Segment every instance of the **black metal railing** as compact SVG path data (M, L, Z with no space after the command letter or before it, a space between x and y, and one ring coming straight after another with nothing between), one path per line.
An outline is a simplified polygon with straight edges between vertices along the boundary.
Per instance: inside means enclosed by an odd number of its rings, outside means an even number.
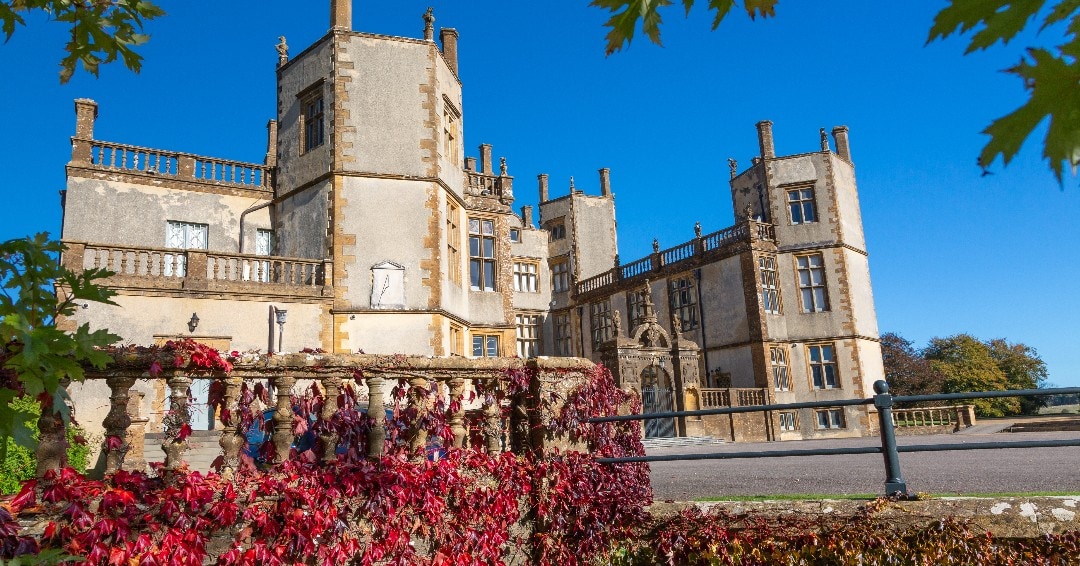
M867 399L851 399L822 402L806 402L718 408L700 410L613 416L588 419L593 423L659 419L812 408L828 408L863 405L874 405L878 412L881 447L801 449L760 452L739 452L608 458L596 459L601 463L651 462L835 455L849 455L879 453L883 455L886 474L885 494L906 496L910 494L900 471L899 452L919 452L1080 446L1080 439L1033 441L995 442L936 445L917 445L897 446L891 411L895 403L1012 397L1029 397L1064 394L1080 394L1080 387L980 392L967 392L929 395L893 396L888 391L888 384L882 380L874 383L875 396Z

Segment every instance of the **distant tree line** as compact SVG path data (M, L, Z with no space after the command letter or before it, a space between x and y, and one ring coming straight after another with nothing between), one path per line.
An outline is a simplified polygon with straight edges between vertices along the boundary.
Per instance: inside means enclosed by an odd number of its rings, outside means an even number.
M972 391L1016 390L1041 388L1047 385L1048 373L1045 364L1035 349L1022 343L1011 343L1004 339L980 340L968 334L960 334L945 338L932 338L925 348L916 348L913 342L895 333L885 333L880 337L886 379L893 395L915 395ZM1018 398L972 399L978 415L986 417L999 417L1022 414L1036 414L1039 408L1047 405L1048 398Z

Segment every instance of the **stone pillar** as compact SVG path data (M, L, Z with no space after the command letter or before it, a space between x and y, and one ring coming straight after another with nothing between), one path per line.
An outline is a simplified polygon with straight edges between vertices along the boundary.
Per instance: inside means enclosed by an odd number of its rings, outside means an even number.
M84 261L86 244L80 243L68 243L62 255L62 265L67 268L77 273L83 271L84 267Z
M611 197L610 178L610 168L603 168L599 169L601 197Z
M448 423L453 435L453 448L463 448L467 432L465 425L465 413L463 403L463 399L466 383L465 379L459 378L454 378L449 383L449 390Z
M105 474L111 474L122 468L126 454L130 447L127 443L128 431L132 421L128 413L129 397L129 390L135 382L135 378L126 376L114 376L106 378L106 382L111 391L110 410L102 423L105 429L106 441L106 455Z
M484 414L483 432L487 452L491 455L496 455L502 453L502 430L500 408L498 399L496 395L496 382L493 380L485 384L484 389L483 416Z
M548 201L548 174L544 173L538 174L539 203L543 203Z
M324 397L322 409L320 416L324 424L319 435L319 439L322 461L326 463L331 463L337 460L337 446L339 439L335 429L331 426L331 422L338 410L338 398L342 381L339 377L332 376L321 379L324 391Z
M223 461L221 472L227 479L231 479L234 473L239 469L240 459L240 453L245 441L245 432L241 427L238 403L243 379L235 376L229 376L224 383L223 406L220 417L224 428L218 443L222 447Z
M268 143L267 150L264 160L264 164L270 167L276 167L277 163L277 156L276 152L277 146L278 128L278 124L276 120L269 120L267 124Z
M415 409L415 420L408 424L408 437L410 458L417 461L423 460L425 456L425 450L427 438L427 432L421 424L425 419L428 411L430 390L428 380L419 376L409 379L408 401L409 407Z
M187 259L185 275L183 283L183 289L203 290L207 290L207 274L208 256L205 251L197 250L186 250Z
M487 175L493 175L492 152L492 145L486 143L479 146L480 156L480 172Z
M849 162L852 162L848 134L848 128L845 126L837 126L832 129L832 133L836 146L838 155Z
M352 31L352 0L331 0L331 29L337 31Z
M384 453L384 444L386 436L385 423L385 404L383 388L384 379L380 377L367 377L366 381L369 391L368 415L372 420L372 426L368 433L368 457L372 459L380 459Z
M127 430L125 441L128 451L120 468L126 471L138 471L145 472L147 464L144 453L146 424L150 419L141 414L142 403L145 396L141 391L129 391L129 398L127 410L131 423Z
M452 28L440 28L440 37L442 44L442 52L446 61L452 72L456 75L458 74L458 57L457 53L458 39L458 32Z
M760 154L763 159L771 159L775 157L775 152L772 128L773 123L768 120L757 122L756 126L758 131Z
M180 468L183 463L183 457L188 447L186 438L181 440L175 436L184 426L189 424L190 418L188 406L188 393L192 380L186 376L174 375L167 379L167 384L171 390L169 411L165 418L169 434L163 438L162 449L165 454L165 470L174 470Z
M50 471L56 472L67 465L66 450L67 446L64 422L60 414L52 411L51 403L41 406L41 415L37 422L39 434L39 444L35 451L37 463L36 472L36 478L42 478Z
M273 382L277 397L275 411L273 418L274 426L274 431L272 435L272 440L275 446L278 464L284 463L289 457L294 438L293 433L293 412L291 402L292 389L296 379L286 375L275 376Z
M98 110L97 103L91 99L81 98L75 100L76 120L76 129L72 147L72 154L71 161L77 163L90 164L92 160L92 145L89 140L93 140L95 122Z

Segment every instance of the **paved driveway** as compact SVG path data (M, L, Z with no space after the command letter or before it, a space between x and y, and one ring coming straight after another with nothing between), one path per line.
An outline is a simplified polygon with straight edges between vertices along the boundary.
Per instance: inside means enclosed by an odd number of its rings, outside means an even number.
M727 460L660 462L650 463L655 500L692 500L697 498L743 495L796 494L860 494L883 493L885 473L881 454L787 457ZM951 494L1035 492L1080 492L1080 447L900 453L901 471L911 491ZM880 446L880 439L870 438L761 443L732 443L679 447L647 447L647 455L695 453L791 450L795 449ZM899 437L898 445L1024 441L1080 438L1077 432L1046 433L944 435Z

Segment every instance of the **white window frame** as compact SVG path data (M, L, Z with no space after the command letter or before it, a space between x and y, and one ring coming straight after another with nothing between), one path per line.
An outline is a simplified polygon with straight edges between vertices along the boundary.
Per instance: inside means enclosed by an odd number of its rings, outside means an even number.
M495 220L490 218L476 217L470 217L468 221L469 227L470 289L474 291L493 292L497 290L498 271L497 266L497 243L495 235Z
M814 189L811 185L810 187L799 187L786 190L787 204L790 218L792 225L796 225L814 223L818 221L815 198L815 193Z
M789 391L791 388L791 383L789 367L787 359L787 349L782 345L770 346L770 360L774 381L774 389L777 391Z
M780 290L778 281L777 260L776 255L763 255L759 257L759 269L762 304L765 312L771 314L782 314L782 309Z
M532 358L540 355L541 316L537 314L520 313L515 316L516 322L516 327L517 353L520 358Z
M538 274L539 268L539 264L534 261L516 261L513 263L514 291L526 293L539 293L539 278Z
M795 255L797 281L803 313L829 312L829 303L824 254L818 253Z
M208 224L168 220L166 226L165 247L175 249L199 249L204 250L208 249L208 234L209 228ZM173 254L167 253L163 254L162 275L167 276L186 277L187 254Z

